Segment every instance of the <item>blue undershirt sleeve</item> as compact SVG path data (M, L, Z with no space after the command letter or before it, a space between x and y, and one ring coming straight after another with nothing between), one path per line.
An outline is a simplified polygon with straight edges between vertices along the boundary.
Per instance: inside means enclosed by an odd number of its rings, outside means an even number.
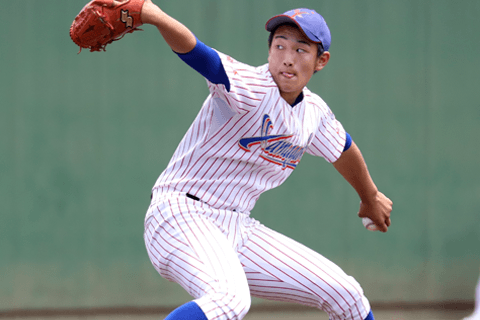
M345 146L343 152L347 151L350 147L352 143L352 139L350 135L346 132L346 141Z
M177 53L178 56L187 64L211 82L215 84L224 84L228 92L230 91L230 83L220 57L217 52L197 39L196 47L192 51L183 54Z

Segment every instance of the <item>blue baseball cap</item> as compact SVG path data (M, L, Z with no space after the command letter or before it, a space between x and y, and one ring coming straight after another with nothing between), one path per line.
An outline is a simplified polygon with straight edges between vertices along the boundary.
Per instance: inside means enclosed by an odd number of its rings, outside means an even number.
M265 26L267 31L271 32L280 25L286 23L295 23L299 28L312 42L321 43L325 51L328 51L331 43L331 36L330 31L323 17L314 10L305 8L300 8L291 10L279 15L277 15L268 20Z

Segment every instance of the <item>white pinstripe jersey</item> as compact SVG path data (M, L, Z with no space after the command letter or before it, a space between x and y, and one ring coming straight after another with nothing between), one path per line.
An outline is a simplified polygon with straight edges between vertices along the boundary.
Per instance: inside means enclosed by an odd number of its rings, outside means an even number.
M292 107L280 96L280 92L269 71L268 64L258 67L253 67L239 62L219 52L225 70L231 83L229 93L223 84L213 84L207 80L210 93L193 123L180 143L167 167L158 179L154 187L154 194L163 194L173 192L184 192L194 195L214 208L235 210L248 213L254 206L261 193L278 186L284 182L299 162L305 152L325 158L328 162L334 162L342 153L345 143L345 131L340 123L323 100L305 87L303 91L304 97L300 103Z

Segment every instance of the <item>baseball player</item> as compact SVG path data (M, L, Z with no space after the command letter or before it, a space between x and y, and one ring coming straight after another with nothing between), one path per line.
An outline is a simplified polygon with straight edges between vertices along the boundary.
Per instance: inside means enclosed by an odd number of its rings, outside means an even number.
M252 296L313 306L327 312L331 320L348 319L357 320L374 319L368 300L357 281L328 259L297 242L261 224L249 215L262 193L283 183L296 167L305 153L324 158L334 166L357 192L361 200L358 216L372 219L380 231L386 232L390 224L391 201L379 191L371 178L359 149L323 100L306 87L312 75L326 66L329 60L330 32L323 17L312 9L300 8L275 16L266 23L266 29L270 32L268 64L256 67L245 64L204 44L185 26L164 12L150 0L145 0L141 14L142 23L156 26L166 42L182 60L205 77L210 93L167 166L154 185L151 204L146 214L144 239L150 260L161 276L182 286L195 299L173 311L166 319L222 320L243 318L249 310Z

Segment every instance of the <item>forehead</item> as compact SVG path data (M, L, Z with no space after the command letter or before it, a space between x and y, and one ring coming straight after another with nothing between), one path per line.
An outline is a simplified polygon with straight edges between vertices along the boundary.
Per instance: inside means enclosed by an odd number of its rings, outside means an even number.
M306 42L310 44L313 44L313 42L305 36L303 32L298 28L290 25L283 25L279 27L278 27L274 34L273 40L274 38L274 41L276 37L281 36L285 37L289 40Z

